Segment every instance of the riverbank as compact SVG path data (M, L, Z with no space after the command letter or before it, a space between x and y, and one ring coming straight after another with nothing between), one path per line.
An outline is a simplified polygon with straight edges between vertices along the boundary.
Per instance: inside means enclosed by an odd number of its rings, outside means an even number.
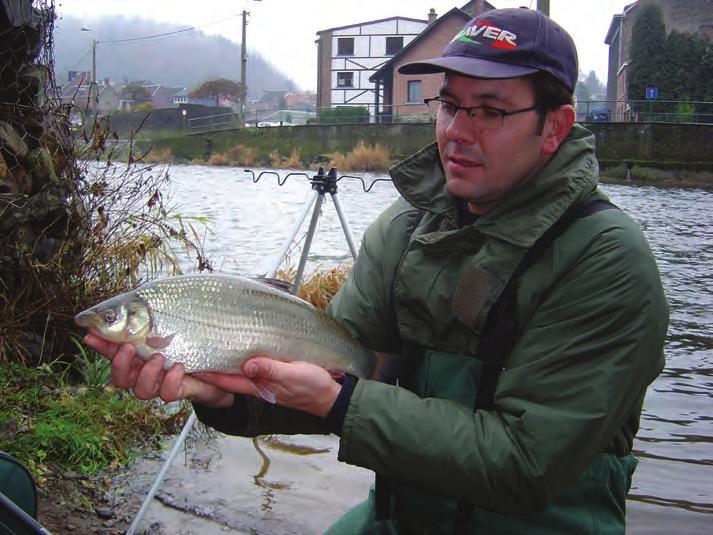
M341 172L385 172L399 160L392 158L387 148L377 145L373 146L360 142L356 147L347 153L338 152L318 154L304 159L298 150L294 149L289 156L281 156L278 150L272 151L266 159L260 158L258 150L243 146L232 147L224 152L214 152L207 158L195 158L188 161L174 157L170 148L150 148L141 161L146 163L167 165L174 164L201 165L224 167L262 167L288 169L298 171L315 171L320 167L327 169L334 166ZM695 188L713 189L713 171L681 168L669 165L662 168L652 167L648 162L642 165L638 163L632 165L628 173L626 164L604 165L600 173L600 180L605 183L640 186Z

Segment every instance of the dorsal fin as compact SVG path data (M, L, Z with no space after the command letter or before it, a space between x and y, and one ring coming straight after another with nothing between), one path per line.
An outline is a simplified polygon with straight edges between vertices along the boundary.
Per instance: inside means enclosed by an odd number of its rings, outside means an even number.
M265 277L256 277L254 280L268 285L287 293L291 293L293 288L293 284L283 280L275 278Z

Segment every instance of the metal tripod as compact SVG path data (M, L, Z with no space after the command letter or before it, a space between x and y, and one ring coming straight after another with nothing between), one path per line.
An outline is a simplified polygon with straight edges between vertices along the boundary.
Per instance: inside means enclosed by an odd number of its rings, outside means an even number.
M352 256L356 260L358 252L354 244L354 240L343 212L337 193L337 170L333 166L326 175L321 166L317 173L310 181L312 188L311 192L295 224L270 272L270 277L275 277L280 266L302 226L310 209L314 206L309 226L291 293L297 296L309 252L316 230L317 225L326 193L330 194ZM179 435L174 442L170 453L159 472L126 534L133 535L173 461L178 453L179 449L196 421L196 414L191 410L190 415Z
M280 266L299 231L310 209L314 205L313 211L294 282L292 293L297 295L315 232L318 220L321 214L321 207L325 200L325 193L330 194L349 248L354 260L357 256L357 250L347 221L342 210L337 191L337 170L333 166L325 176L324 168L320 167L317 174L311 179L312 191L295 223L293 230L287 238L282 249L269 273L271 277L275 277Z

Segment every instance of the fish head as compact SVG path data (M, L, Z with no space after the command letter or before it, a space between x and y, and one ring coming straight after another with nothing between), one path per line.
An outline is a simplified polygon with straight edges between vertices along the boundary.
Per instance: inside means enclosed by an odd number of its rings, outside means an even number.
M81 327L88 328L94 331L103 338L114 343L139 342L144 341L151 331L152 321L150 309L147 302L137 295L130 292L109 299L75 315L75 323Z

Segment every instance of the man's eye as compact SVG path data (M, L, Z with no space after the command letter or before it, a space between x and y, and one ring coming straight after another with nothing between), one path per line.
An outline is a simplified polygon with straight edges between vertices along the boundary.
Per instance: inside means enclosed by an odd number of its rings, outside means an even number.
M490 119L498 119L502 116L500 110L494 108L484 107L480 109L480 113L482 118L487 120Z
M442 111L449 115L453 115L456 113L457 107L457 106L452 103L445 101L440 101L441 103L441 107Z

